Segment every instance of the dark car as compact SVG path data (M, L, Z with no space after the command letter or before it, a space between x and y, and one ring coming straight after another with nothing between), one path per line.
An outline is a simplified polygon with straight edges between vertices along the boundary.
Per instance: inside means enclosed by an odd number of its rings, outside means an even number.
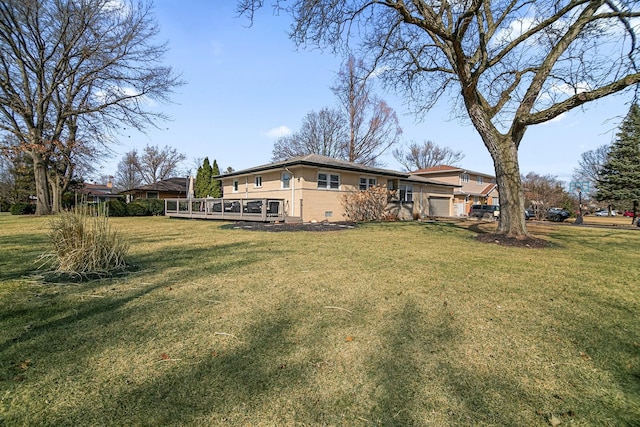
M490 219L494 219L498 218L500 213L499 206L495 205L472 205L469 212L469 217L484 218Z
M552 221L557 222L561 222L565 220L570 216L569 212L563 209L559 208L551 208L547 211L546 216L546 218Z
M526 209L524 213L525 217L525 220L527 220L535 218L535 214L533 210L531 209Z

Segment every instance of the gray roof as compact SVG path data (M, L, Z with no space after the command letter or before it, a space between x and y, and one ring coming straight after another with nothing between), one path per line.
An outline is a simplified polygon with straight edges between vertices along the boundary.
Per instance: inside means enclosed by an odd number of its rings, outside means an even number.
M381 175L397 178L408 181L455 187L460 186L436 180L424 178L412 175L408 173L387 169L368 166L316 154L310 154L308 155L295 157L282 161L275 162L216 176L215 178L220 179L257 173L276 169L282 169L293 166L312 166L324 168Z
M181 177L175 177L153 183L145 185L127 190L124 192L141 191L152 191L175 192L179 192L186 193L187 178Z

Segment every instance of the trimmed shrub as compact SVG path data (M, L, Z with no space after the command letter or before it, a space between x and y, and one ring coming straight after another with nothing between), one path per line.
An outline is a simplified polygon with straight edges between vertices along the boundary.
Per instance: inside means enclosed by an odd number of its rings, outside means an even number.
M125 257L129 249L129 244L118 234L111 229L103 208L97 211L86 206L63 212L51 220L49 236L54 248L52 253L46 253L41 256L42 266L50 266L55 273L76 275L84 278L96 275L101 276L125 269L126 265Z
M123 201L119 200L112 200L105 202L107 215L111 217L123 217L127 215L127 209L126 205Z
M164 200L158 199L145 199L136 201L136 203L140 203L144 205L147 209L150 215L159 216L164 215L164 211L165 205Z
M16 203L10 207L10 213L13 215L17 215L34 214L36 209L35 210L35 205L34 205L27 203Z
M127 215L130 216L147 216L151 215L149 211L145 205L137 201L127 204L126 207Z

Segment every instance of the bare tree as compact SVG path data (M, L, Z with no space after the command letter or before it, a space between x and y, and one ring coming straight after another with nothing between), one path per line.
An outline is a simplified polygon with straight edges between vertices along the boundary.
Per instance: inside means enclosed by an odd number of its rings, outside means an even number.
M533 208L538 219L542 219L549 208L556 206L561 206L567 198L567 194L564 190L562 181L558 180L557 176L549 175L541 175L531 172L522 178L526 205Z
M362 60L350 56L345 65L338 74L336 84L332 89L346 114L346 118L348 129L348 140L346 148L346 160L357 163L368 165L375 165L379 156L399 141L402 132L395 112L387 103L376 96L373 92L372 83L369 78L371 74L367 70Z
M304 119L300 130L294 134L279 138L274 145L272 161L285 160L292 157L301 156L313 153L335 158L344 158L346 153L347 133L346 122L344 117L339 111L327 108L324 108L318 112L313 111L307 114Z
M636 1L582 0L532 0L466 1L390 0L380 1L358 0L295 0L288 2L274 0L275 9L288 11L295 20L290 36L299 45L331 46L337 50L359 41L359 51L371 58L369 69L381 72L388 82L415 105L416 113L428 110L444 95L455 94L457 102L476 129L493 160L500 197L500 221L497 232L516 238L529 237L524 220L524 198L518 160L518 149L529 126L546 122L586 103L637 85L640 81L637 64L640 47L637 43L640 13ZM238 11L253 20L255 11L264 5L264 0L238 0Z
M49 189L50 167L59 168L52 174L58 179L68 176L71 163L61 166L57 162L73 162L72 155L80 147L86 147L97 141L80 140L77 128L83 127L101 142L109 141L106 135L123 125L141 129L165 118L163 114L149 110L148 100L165 101L173 88L181 83L171 69L160 64L166 50L166 45L152 43L159 30L152 17L151 5L131 0L114 1L110 0L49 0L39 1L5 0L0 5L0 131L15 135L20 142L18 149L32 157L34 165L38 214L49 214L55 207ZM52 184L57 188L65 184L63 179Z
M142 177L138 169L138 155L136 150L131 151L126 153L117 165L117 169L115 174L114 187L118 190L123 191L139 187L143 182Z
M607 156L611 145L605 144L593 150L587 151L581 154L581 157L578 163L578 167L574 169L573 181L578 182L587 182L590 184L588 193L583 193L584 196L593 197L597 191L596 186L599 174L602 170L607 161Z
M448 147L441 147L430 141L426 141L422 144L413 142L408 146L406 150L400 148L394 149L392 153L398 162L408 171L424 169L440 165L457 166L460 161L465 157L462 151L455 151Z
M150 184L179 175L186 175L181 169L182 163L186 158L185 154L178 153L176 149L166 146L161 149L157 146L147 146L143 149L143 153L140 155L135 154L137 170L142 179L143 183Z

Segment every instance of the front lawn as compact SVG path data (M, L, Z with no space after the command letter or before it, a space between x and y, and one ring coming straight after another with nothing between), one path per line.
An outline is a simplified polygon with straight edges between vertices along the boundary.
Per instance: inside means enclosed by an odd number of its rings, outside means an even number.
M535 235L551 242L546 249L507 247L475 241L476 232L488 230L496 224L432 222L370 224L335 232L265 232L235 229L217 222L151 218L112 218L111 224L131 241L130 261L137 268L126 276L83 283L45 284L34 274L36 257L46 249L48 218L4 216L0 216L0 425L323 425L366 426L551 425L638 426L640 411L640 230L590 228L528 224Z

